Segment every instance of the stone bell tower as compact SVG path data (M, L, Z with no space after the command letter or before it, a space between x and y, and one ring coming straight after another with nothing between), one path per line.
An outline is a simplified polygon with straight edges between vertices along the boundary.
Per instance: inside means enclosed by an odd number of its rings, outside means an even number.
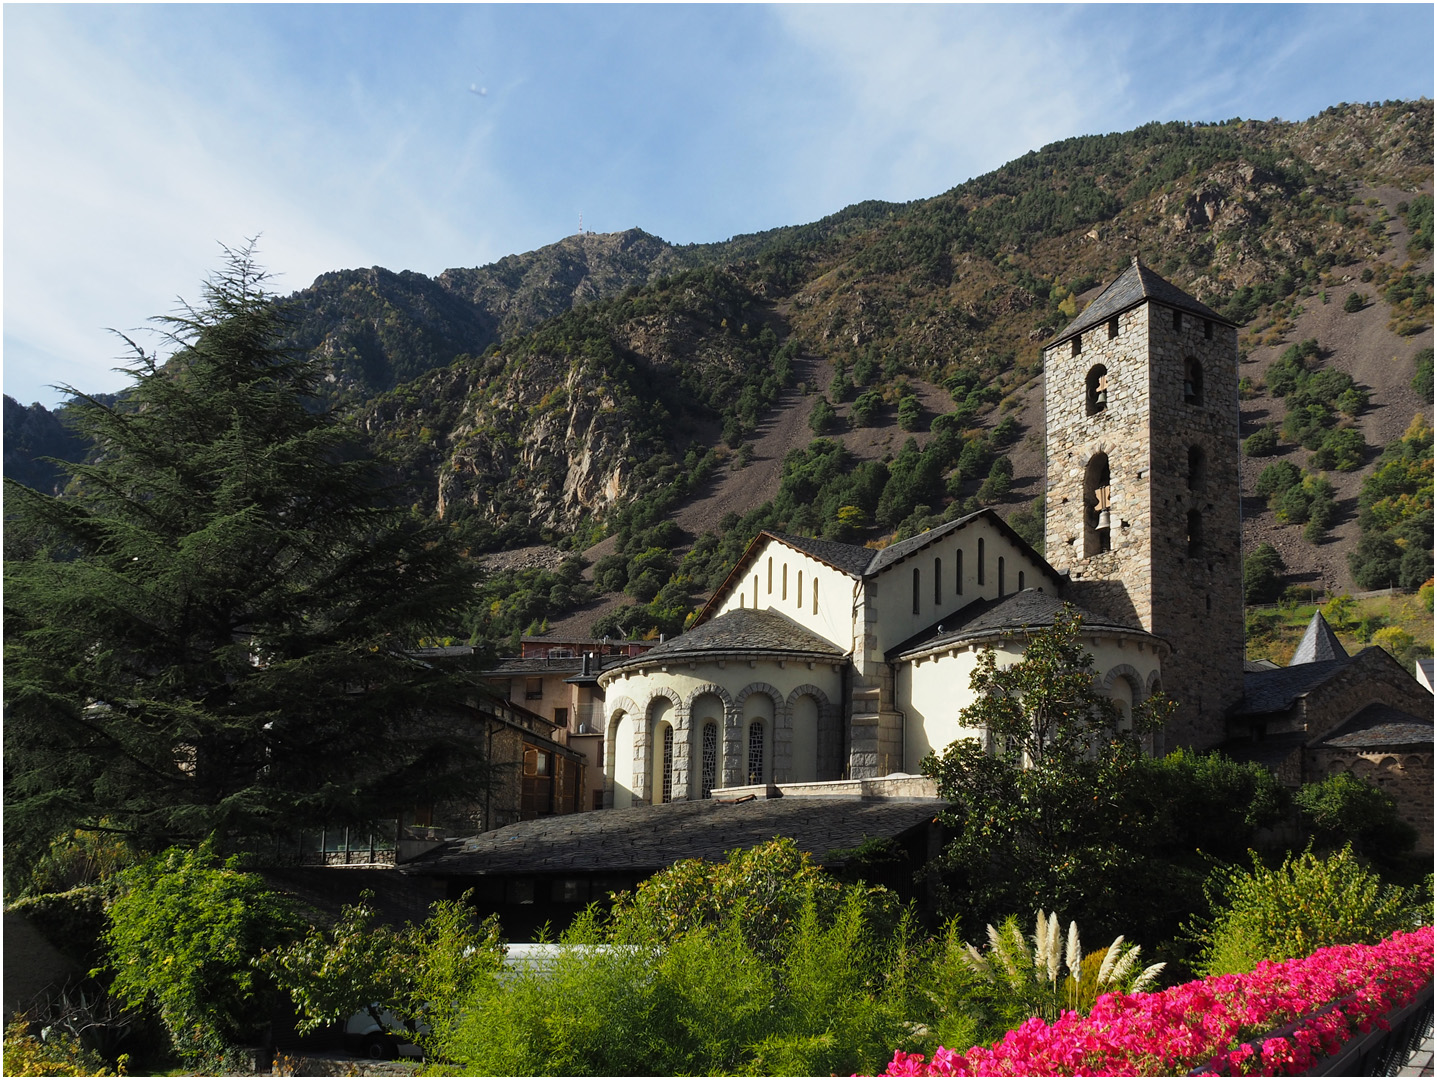
M1236 326L1134 260L1044 351L1047 464L1045 535L1047 561L1071 577L1065 596L1080 606L1131 622L1166 640L1174 651L1162 664L1162 688L1180 707L1166 734L1166 745L1213 746L1224 739L1226 713L1241 699L1244 628L1242 588Z

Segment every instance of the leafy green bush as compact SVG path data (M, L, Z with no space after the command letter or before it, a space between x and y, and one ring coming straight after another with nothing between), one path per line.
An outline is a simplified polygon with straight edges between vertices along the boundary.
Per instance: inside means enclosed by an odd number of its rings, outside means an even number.
M1255 488L1256 494L1263 497L1279 496L1301 481L1301 470L1290 462L1280 461L1265 467L1259 475Z
M882 396L878 391L870 390L859 395L854 402L849 415L850 424L855 427L866 427L874 425L883 406Z
M1243 568L1244 600L1248 604L1266 604L1275 602L1281 594L1283 586L1282 575L1286 568L1281 556L1270 543L1261 543L1244 559Z
M1318 782L1305 784L1295 793L1294 800L1320 849L1333 848L1346 843L1352 844L1357 854L1388 866L1392 865L1415 846L1416 831L1398 816L1395 799L1371 784L1348 773L1337 773Z
M295 918L290 902L268 889L260 876L242 871L237 857L221 861L208 842L192 852L174 848L121 874L120 891L108 910L110 926L106 936L114 978L111 993L135 1008L154 1004L178 1054L197 1065L216 1064L230 1048L253 1043L268 1020L274 991L252 965L262 952L281 943L294 932Z
M80 1041L68 1032L48 1028L38 1037L31 1033L24 1019L16 1018L5 1029L3 1053L3 1071L6 1076L52 1077L63 1076L85 1076L104 1077L118 1075L109 1069L98 1056L81 1045Z
M1256 432L1244 439L1242 443L1243 454L1250 457L1265 456L1275 453L1279 444L1278 432L1276 425L1265 425Z
M1349 313L1354 313L1361 310L1365 306L1364 301L1361 295L1355 291L1349 293L1344 302L1343 307L1344 312Z
M1431 920L1430 895L1424 899L1419 890L1390 886L1360 865L1349 846L1321 859L1308 850L1298 855L1290 853L1278 868L1267 868L1254 853L1250 870L1232 866L1215 871L1207 886L1214 910L1211 920L1197 924L1195 936L1200 946L1201 971L1208 976L1251 971L1261 960L1282 960L1308 956L1317 949L1331 945L1354 943L1374 944L1394 932Z
M837 413L826 397L819 395L809 415L808 424L811 430L818 436L836 428L838 420Z
M1358 501L1360 537L1357 546L1348 556L1349 566L1358 585L1366 590L1398 585L1411 590L1432 576L1433 438L1431 427L1419 414L1401 439L1390 443L1379 458L1373 472L1363 482Z
M1434 352L1433 347L1429 346L1418 351L1413 357L1414 375L1412 381L1412 387L1423 397L1429 400L1433 397L1434 387Z
M1339 428L1330 431L1324 436L1320 445L1308 461L1314 468L1353 471L1361 466L1367 449L1366 444L1359 430L1355 428Z
M922 414L922 406L916 396L908 395L901 398L898 405L897 416L898 427L905 431L916 431L920 429Z

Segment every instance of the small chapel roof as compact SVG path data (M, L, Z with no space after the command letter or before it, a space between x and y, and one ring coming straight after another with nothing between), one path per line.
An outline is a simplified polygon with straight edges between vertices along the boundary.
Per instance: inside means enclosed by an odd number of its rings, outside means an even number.
M1332 660L1347 659L1349 655L1325 620L1321 612L1317 610L1313 616L1288 666L1294 666Z
M1142 629L1064 602L1059 597L1037 589L1029 588L1002 598L976 600L889 650L887 655L890 660L907 658L951 645L1000 634L1053 625L1054 617L1067 606L1081 618L1084 632L1090 634L1097 632L1120 633L1159 640Z
M1369 705L1341 724L1330 734L1321 740L1318 745L1345 749L1364 750L1386 747L1432 745L1434 740L1434 723L1431 717L1424 719L1385 704L1378 703Z
M791 837L803 851L811 852L819 865L842 865L831 853L857 847L868 837L896 837L931 822L943 804L936 801L872 800L853 798L783 798L730 802L708 799L546 817L521 822L450 843L405 864L405 873L438 876L638 871L652 872L689 857L721 862L731 850L756 846L779 836Z
M1257 715L1284 711L1292 706L1297 699L1322 685L1335 676L1351 661L1345 654L1339 658L1262 671L1245 671L1243 679L1244 691L1242 702L1236 711L1236 715Z
M1144 265L1134 256L1131 264L1110 284L1066 327L1047 346L1052 347L1145 301L1154 301L1231 327L1235 324L1175 286Z
M733 610L696 626L688 631L656 646L645 653L605 668L603 674L634 667L650 666L681 658L686 660L710 656L750 652L762 652L782 658L820 659L826 662L836 661L848 655L844 651L783 614L772 609L741 608Z

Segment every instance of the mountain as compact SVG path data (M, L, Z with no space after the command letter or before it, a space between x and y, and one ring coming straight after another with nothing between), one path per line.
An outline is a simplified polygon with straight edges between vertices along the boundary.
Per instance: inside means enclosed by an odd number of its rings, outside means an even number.
M1152 123L1130 132L1072 138L1042 148L935 197L902 204L866 201L816 222L700 245L674 246L641 231L571 236L537 251L434 277L376 269L329 272L289 298L295 345L331 365L330 399L354 415L374 445L397 458L406 499L464 529L476 553L540 544L524 560L553 568L566 552L591 548L596 591L623 589L642 604L656 604L646 551L699 538L685 564L670 556L672 610L712 585L738 533L762 522L816 534L882 542L984 500L1021 512L1041 490L1041 346L1135 256L1242 326L1243 436L1272 429L1269 453L1244 460L1246 541L1277 546L1294 582L1345 590L1356 586L1346 557L1362 540L1361 485L1417 413L1432 421L1431 393L1412 386L1420 364L1431 374L1433 106L1425 101L1336 106L1304 122ZM1255 493L1262 470L1277 460L1328 479L1332 509L1316 531L1271 510ZM525 609L558 616L576 597L560 589L561 603ZM806 449L818 429L840 450ZM654 532L672 519L688 529Z

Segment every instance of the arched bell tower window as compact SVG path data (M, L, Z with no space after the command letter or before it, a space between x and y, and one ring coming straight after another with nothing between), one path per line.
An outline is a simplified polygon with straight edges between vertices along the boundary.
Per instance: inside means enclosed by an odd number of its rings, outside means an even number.
M1206 455L1201 447L1195 445L1188 448L1188 479L1187 483L1189 491L1198 492L1203 491L1206 485L1206 474L1207 466Z
M1184 398L1186 403L1200 405L1203 401L1203 376L1202 367L1199 361L1191 356L1185 359L1184 372Z
M1199 510L1190 510L1187 516L1187 554L1189 558L1197 558L1202 556L1204 551L1203 528L1202 516Z
M1102 365L1095 365L1088 373L1086 379L1086 409L1087 415L1091 416L1103 411L1107 408L1108 395L1108 376L1106 367Z
M1100 452L1090 460L1086 468L1084 487L1084 557L1096 555L1111 550L1110 531L1110 502L1111 494L1109 461L1106 454Z

